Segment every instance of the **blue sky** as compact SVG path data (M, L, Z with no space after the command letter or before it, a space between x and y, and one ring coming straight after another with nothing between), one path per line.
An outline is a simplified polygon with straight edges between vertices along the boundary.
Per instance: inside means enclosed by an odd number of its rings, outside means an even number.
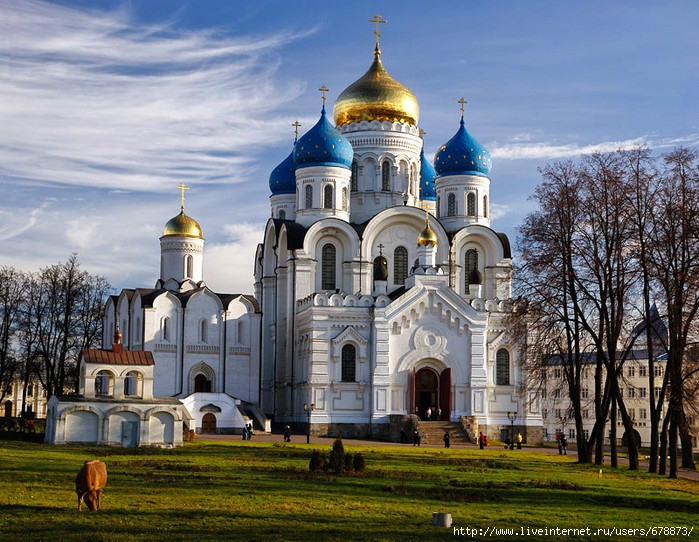
M540 179L536 169L551 161L575 158L587 152L644 144L661 153L679 145L699 148L699 1L442 1L354 1L350 2L193 0L70 1L0 0L0 255L0 263L28 271L65 260L75 251L86 270L106 276L114 287L153 287L159 272L159 237L167 220L179 212L179 182L189 184L185 211L199 222L206 238L205 281L217 292L252 293L253 254L269 215L268 173L291 151L296 119L306 131L317 121L321 105L319 86L327 85L329 104L368 69L373 57L374 25L367 20L377 13L389 22L381 27L382 60L389 73L417 95L428 158L459 129L459 97L468 100L465 118L468 131L488 148L494 160L491 175L492 227L516 240L516 227L533 206L528 199Z

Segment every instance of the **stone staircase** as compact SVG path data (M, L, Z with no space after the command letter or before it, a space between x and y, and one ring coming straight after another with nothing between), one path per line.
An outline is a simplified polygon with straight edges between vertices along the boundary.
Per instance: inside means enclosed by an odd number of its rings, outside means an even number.
M419 430L422 437L421 444L438 445L443 445L443 437L446 431L449 431L451 445L462 445L473 444L473 440L470 440L466 432L459 423L446 421L420 421Z

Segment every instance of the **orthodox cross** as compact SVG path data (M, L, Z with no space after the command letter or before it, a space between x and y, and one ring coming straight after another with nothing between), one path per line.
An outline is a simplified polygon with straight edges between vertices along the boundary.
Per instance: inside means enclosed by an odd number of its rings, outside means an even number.
M380 253L379 255L382 256L382 250L384 247L384 245L380 243L378 246Z
M183 183L176 187L181 191L181 211L184 211L184 205L185 195L184 197L185 190L189 190L190 188L188 187Z
M298 130L301 125L298 121L297 119L292 125L295 129L295 139L299 138L298 137Z
M460 103L460 108L462 118L463 117L465 109L465 104L468 103L463 97L459 100L458 99L458 103Z
M420 127L419 132L419 137L422 138L423 138L423 136L427 133L422 129Z
M322 94L322 99L323 107L325 107L326 97L326 93L329 89L324 85L318 89Z
M387 23L387 21L381 18L380 14L376 14L372 19L369 19L369 22L374 22L376 25L375 36L376 34L376 47L379 48L379 39L380 35L379 30L379 24L383 23Z

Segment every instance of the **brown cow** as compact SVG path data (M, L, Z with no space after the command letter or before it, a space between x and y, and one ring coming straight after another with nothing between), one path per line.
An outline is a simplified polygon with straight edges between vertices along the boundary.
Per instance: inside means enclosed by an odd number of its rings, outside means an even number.
M107 476L106 465L102 462L98 460L86 461L77 474L75 480L76 490L78 501L78 511L81 511L83 498L91 512L99 509L101 493L107 481Z

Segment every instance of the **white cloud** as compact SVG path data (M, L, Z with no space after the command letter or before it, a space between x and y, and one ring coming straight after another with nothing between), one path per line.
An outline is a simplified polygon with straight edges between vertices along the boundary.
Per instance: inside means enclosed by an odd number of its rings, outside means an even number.
M222 36L212 31L178 30L174 24L145 25L136 21L128 11L79 10L39 1L0 2L0 69L4 75L0 81L0 125L0 178L21 180L36 179L64 184L147 190L194 179L201 183L227 176L234 182L242 181L260 146L286 136L270 130L266 120L270 109L294 99L303 91L304 84L290 80L278 85L275 78L279 63L275 51L304 34L283 32L258 38L251 36Z

